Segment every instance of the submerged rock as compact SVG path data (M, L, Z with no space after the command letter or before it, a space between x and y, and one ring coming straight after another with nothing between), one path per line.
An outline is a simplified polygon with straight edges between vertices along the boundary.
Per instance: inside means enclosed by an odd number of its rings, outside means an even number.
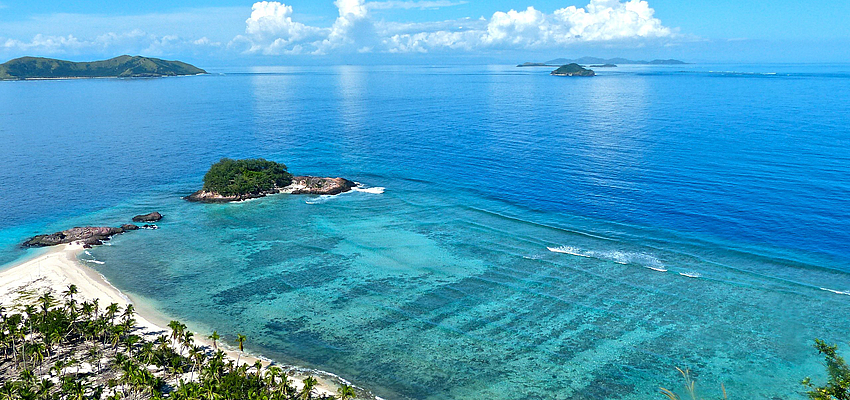
M147 214L134 216L132 219L133 222L156 222L162 219L163 216L158 212L152 212Z

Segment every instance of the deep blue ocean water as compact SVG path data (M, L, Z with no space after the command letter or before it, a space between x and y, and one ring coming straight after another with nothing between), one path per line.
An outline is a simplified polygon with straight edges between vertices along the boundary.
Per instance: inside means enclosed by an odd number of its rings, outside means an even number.
M690 368L709 397L724 383L732 398L802 398L801 378L824 376L811 342L815 337L846 344L850 332L850 65L693 65L672 67L620 67L588 80L550 77L547 70L506 66L292 67L216 70L209 76L161 79L0 82L0 264L33 255L17 247L26 237L78 225L119 225L135 214L157 210L165 215L159 230L131 232L81 257L120 289L200 331L248 335L248 349L279 361L330 371L389 399L658 399L658 386L678 386L676 367ZM385 193L354 192L331 198L281 195L237 204L203 206L179 199L197 189L208 165L223 157L262 157L286 163L294 173L345 176Z

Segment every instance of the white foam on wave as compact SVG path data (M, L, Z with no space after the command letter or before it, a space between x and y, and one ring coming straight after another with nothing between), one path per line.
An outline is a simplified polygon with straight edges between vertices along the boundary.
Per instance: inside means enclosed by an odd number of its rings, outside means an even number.
M330 195L320 195L320 196L313 198L309 198L305 200L306 205L307 204L322 204L330 200L336 196Z
M101 265L105 264L105 262L97 260L91 259L84 259L84 261Z
M383 194L385 190L385 187L368 187L359 182L355 182L356 186L352 189L352 191L371 194Z
M83 252L86 253L84 254L91 256L93 255L87 250Z
M666 266L657 258L649 254L616 250L606 251L601 251L583 250L579 248L571 246L561 246L557 247L547 247L548 250L553 252L589 258L594 258L623 265L639 265L652 270L660 272L668 272Z
M581 253L580 249L574 247L566 246L561 246L559 247L547 247L548 250L552 252L567 254L583 257L587 257L589 258L593 256Z
M830 292L835 294L844 295L850 296L850 291L841 291L825 288L822 287L819 289Z
M682 277L683 276L691 278L699 278L703 275L697 272L681 272L679 273Z
M351 191L346 193L357 192L371 194L383 194L386 188L382 187L364 187L360 182L354 182L358 185L351 189ZM342 193L337 195L321 195L317 197L309 198L304 202L307 204L321 204L326 202L333 198L346 194Z

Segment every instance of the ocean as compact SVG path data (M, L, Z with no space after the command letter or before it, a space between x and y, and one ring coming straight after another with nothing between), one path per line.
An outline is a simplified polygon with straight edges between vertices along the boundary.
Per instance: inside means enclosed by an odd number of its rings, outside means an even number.
M850 65L693 65L677 66L627 66L600 70L594 79L550 77L548 69L501 66L360 66L221 68L201 77L0 82L0 265L37 254L17 247L27 237L80 225L121 225L137 214L158 211L165 215L157 230L130 231L80 257L128 295L206 335L216 330L231 343L237 334L247 335L246 350L282 362L331 372L386 399L659 399L658 387L681 387L676 367L690 369L705 397L719 397L721 383L733 399L803 399L802 378L826 379L822 363L812 345L815 337L841 344L847 355L850 331ZM347 177L370 189L333 197L280 195L234 204L196 204L180 199L201 187L204 171L221 157L260 157L285 163L293 173Z

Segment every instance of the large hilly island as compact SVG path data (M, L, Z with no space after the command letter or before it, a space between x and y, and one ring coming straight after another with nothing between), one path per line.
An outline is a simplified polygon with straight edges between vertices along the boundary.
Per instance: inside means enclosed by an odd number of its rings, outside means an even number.
M36 57L27 57L17 58L0 65L0 80L52 79L73 78L123 78L175 76L205 74L206 71L189 64L178 61L170 61L147 57L122 55L108 60L89 62L76 62Z

